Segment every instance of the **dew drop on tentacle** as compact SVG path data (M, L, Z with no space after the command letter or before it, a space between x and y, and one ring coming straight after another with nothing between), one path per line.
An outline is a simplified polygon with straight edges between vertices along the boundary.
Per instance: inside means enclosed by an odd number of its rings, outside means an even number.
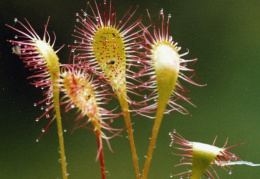
M163 15L163 9L160 10L160 15Z

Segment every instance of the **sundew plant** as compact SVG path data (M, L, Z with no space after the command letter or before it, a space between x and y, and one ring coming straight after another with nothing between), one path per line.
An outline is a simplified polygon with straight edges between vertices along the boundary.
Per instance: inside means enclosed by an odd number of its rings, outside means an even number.
M177 128L174 122L176 117L184 115L188 116L187 126L192 115L192 111L200 110L189 88L199 90L209 87L200 75L196 76L200 69L195 68L200 62L199 58L195 58L191 49L181 47L181 38L179 43L175 41L174 30L173 12L166 12L164 7L157 7L157 14L152 14L150 9L134 4L123 11L120 7L121 2L114 0L86 0L86 5L75 13L75 21L71 22L74 29L71 33L73 40L68 44L56 46L57 41L61 42L65 38L54 32L50 25L54 17L46 16L46 22L40 20L36 22L30 21L30 17L14 17L14 22L5 22L5 28L9 30L12 37L5 39L10 48L10 53L19 57L23 63L25 68L30 71L28 82L42 92L42 97L36 102L31 105L37 110L42 110L42 114L36 118L32 119L40 125L45 121L39 136L35 136L37 144L44 141L49 132L57 130L58 140L56 146L52 144L47 148L57 150L58 145L60 171L54 171L63 179L80 177L69 173L70 169L78 166L70 166L70 161L73 157L72 151L67 149L67 145L73 145L73 141L68 142L67 137L71 134L77 136L77 131L83 131L90 134L91 139L81 139L82 143L87 142L88 147L81 150L88 153L90 148L96 147L96 152L92 158L82 158L88 165L86 170L78 170L80 174L91 171L93 166L98 164L100 168L91 178L120 178L117 173L124 173L125 179L132 178L140 179L155 178L150 174L154 169L158 173L165 173L164 166L165 162L157 162L161 155L156 150L161 134L168 134L169 146L159 146L167 148L169 164L171 170L168 174L168 178L186 178L199 179L204 177L209 178L225 178L234 172L239 173L239 170L233 171L234 165L260 166L251 162L244 161L244 153L237 154L236 149L242 147L247 148L246 141L234 144L227 139L221 147L217 147L216 137L212 144L190 141L185 139L194 136L182 136L185 130L185 126ZM122 163L115 162L114 166L110 166L114 155L118 155L128 152L130 157ZM138 142L142 137L135 135L135 128L141 128L143 132L149 135L149 142ZM164 120L172 120L171 125L173 131L162 130L165 125ZM125 151L113 149L117 147L115 141L123 141ZM59 57L61 52L67 50L69 55L65 60ZM150 125L140 126L136 119L146 121ZM36 23L42 24L42 30L34 27ZM44 166L45 172L52 171L51 167ZM109 170L115 166L117 172L113 173ZM130 164L133 168L125 168L126 164ZM221 168L227 173L221 172L216 168ZM119 8L124 13L118 13ZM213 122L208 118L207 123ZM193 121L193 123L200 123L200 121Z

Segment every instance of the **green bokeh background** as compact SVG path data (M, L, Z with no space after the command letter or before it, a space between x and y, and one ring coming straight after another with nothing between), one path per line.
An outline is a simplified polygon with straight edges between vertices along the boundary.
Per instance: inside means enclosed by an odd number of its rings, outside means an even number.
M172 167L181 160L170 153L174 150L169 147L170 139L168 133L175 129L188 140L212 143L214 137L218 134L217 146L222 146L228 136L230 146L244 141L247 144L230 150L244 160L260 164L260 87L259 83L260 77L260 0L247 0L199 0L195 1L189 0L182 1L178 0L131 0L118 0L116 7L120 18L130 5L141 5L135 16L143 15L143 24L150 24L144 9L148 8L155 22L162 7L166 15L171 12L170 32L175 40L183 47L183 53L187 47L191 53L184 58L191 59L196 57L200 60L194 66L201 80L199 83L208 85L204 87L197 87L186 83L182 83L190 90L191 100L198 108L195 108L185 102L181 103L193 116L187 116L174 112L169 115L165 115L159 135L150 170L149 179L169 178L170 174L183 172L190 167ZM5 24L14 25L14 18L22 19L26 17L38 33L42 34L43 28L48 16L51 16L49 27L49 31L55 31L57 37L56 50L65 42L66 46L58 54L62 63L66 63L69 55L69 49L66 45L74 43L71 35L76 21L75 13L87 8L85 0L54 0L28 0L0 0L0 38L1 42L0 53L0 178L7 179L52 179L61 178L61 167L59 162L58 141L55 122L47 135L42 137L39 143L35 142L45 124L44 120L38 123L33 122L42 112L39 107L33 107L34 103L42 99L41 90L29 85L26 79L31 74L11 51L11 45L4 40L14 38L15 33L3 25ZM95 161L97 149L94 134L90 131L79 129L72 134L69 132L65 134L65 144L68 166L69 178L74 179L91 178L95 179L100 177L99 163ZM114 153L110 152L105 144L105 159L108 179L133 179L135 175L126 130L121 136L110 140ZM143 168L153 121L142 117L134 116L133 121L134 133L140 168ZM215 166L220 178L253 179L260 178L260 167L235 166L231 175ZM119 127L124 126L123 118L115 120L114 126Z

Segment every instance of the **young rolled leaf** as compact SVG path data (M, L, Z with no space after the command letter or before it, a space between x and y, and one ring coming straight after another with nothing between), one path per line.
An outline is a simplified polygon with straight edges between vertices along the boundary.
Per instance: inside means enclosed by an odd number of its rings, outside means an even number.
M218 166L225 170L230 174L232 174L232 169L229 165L240 165L242 164L252 166L260 166L260 164L254 164L250 162L243 161L236 155L228 151L235 147L245 144L246 143L241 143L232 146L226 147L228 139L226 141L223 147L220 148L215 146L214 147L217 137L215 139L212 145L198 142L192 142L185 139L179 134L174 129L172 133L171 131L169 134L171 138L171 144L169 146L182 152L180 154L174 153L172 154L182 157L180 164L174 166L181 166L185 165L192 166L190 170L177 174L171 174L171 177L177 176L186 177L193 179L199 179L204 176L207 178L214 179L212 172L208 168L210 167L217 178L220 178L215 170L212 166ZM173 144L178 144L176 145Z

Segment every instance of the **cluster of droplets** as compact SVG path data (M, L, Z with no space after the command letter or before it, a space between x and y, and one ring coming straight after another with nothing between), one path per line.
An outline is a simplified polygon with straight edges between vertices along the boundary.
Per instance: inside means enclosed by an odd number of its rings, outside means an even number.
M185 179L183 178L189 179L190 177L190 175L186 175L188 176L183 177L185 176L180 176L180 179ZM170 178L174 178L176 176L174 174L170 174ZM204 178L203 176L202 178Z
M171 143L170 141L169 147L172 147L174 142L174 134L176 134L176 130L175 129L171 132L169 132L169 135L171 139Z

